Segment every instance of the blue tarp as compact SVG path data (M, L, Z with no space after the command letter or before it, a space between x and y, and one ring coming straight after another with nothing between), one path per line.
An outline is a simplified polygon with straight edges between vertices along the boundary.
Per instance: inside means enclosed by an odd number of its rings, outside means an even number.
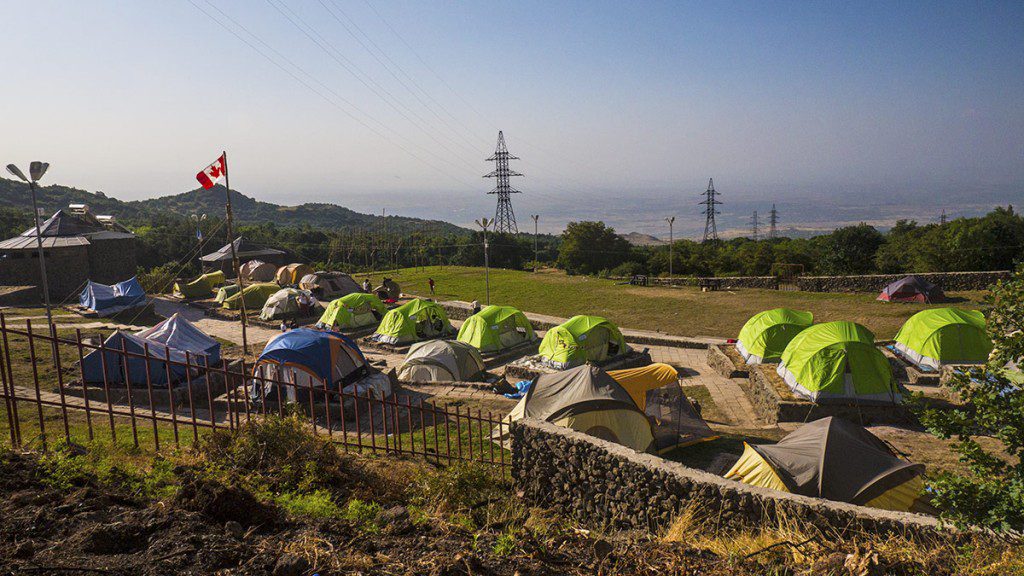
M516 383L514 386L518 392L512 393L507 393L503 394L506 398L519 400L525 396L534 382L531 380L523 380Z
M135 276L125 281L112 285L106 285L93 282L89 279L85 288L80 295L80 304L85 308L96 312L101 315L107 315L142 304L146 301L146 294Z

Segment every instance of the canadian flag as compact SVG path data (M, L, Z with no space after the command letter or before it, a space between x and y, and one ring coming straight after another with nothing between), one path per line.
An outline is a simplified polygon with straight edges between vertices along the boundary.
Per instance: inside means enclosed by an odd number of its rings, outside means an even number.
M226 152L213 163L198 173L196 177L199 183L206 189L212 188L218 179L225 175L227 170Z

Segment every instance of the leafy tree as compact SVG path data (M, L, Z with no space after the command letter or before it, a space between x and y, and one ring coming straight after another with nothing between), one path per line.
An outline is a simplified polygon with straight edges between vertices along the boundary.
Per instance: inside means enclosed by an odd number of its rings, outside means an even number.
M28 228L33 225L30 212L25 212L11 208L0 208L0 240L9 238L21 233Z
M630 259L632 252L631 245L602 222L584 221L580 222L570 222L563 233L557 264L571 274L595 274L603 270L610 270Z
M987 315L987 328L996 348L988 364L982 369L954 376L949 385L962 401L962 407L951 410L919 408L921 420L930 432L941 438L954 440L952 448L971 471L971 475L960 475L948 472L940 473L931 483L935 502L949 519L959 524L975 524L998 530L1024 530L1024 400L1024 390L1009 377L1019 378L1021 372L1006 368L1008 363L1024 365L1024 266L1021 266L1011 280L997 284L988 299L992 307ZM1002 453L982 445L981 438L997 439L1004 449Z
M885 239L874 227L863 223L858 225L841 228L827 236L823 237L822 255L820 263L821 271L826 274L840 275L851 274L866 274L874 271L874 255Z

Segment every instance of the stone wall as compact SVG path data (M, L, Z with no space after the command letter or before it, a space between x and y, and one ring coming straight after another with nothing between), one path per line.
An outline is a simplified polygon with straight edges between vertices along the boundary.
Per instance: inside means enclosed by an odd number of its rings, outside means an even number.
M890 274L886 275L826 276L805 276L795 279L799 290L817 292L879 292L887 285L908 275L906 274ZM923 273L917 275L937 285L944 291L984 290L999 280L1010 278L1010 271L989 271L987 272L965 272Z
M728 347L735 351L734 345L730 344L723 345L710 345L708 348L707 361L710 367L723 377L728 378L745 378L749 377L749 372L746 363L738 367L736 359L732 358L727 351ZM738 356L738 352L734 353Z
M679 512L692 505L725 527L762 527L787 519L849 535L865 532L880 535L934 536L944 533L937 520L928 516L879 510L774 491L742 484L651 455L638 453L628 448L539 420L525 419L512 425L512 474L529 504L555 508L591 526L654 530L668 526Z
M110 240L94 240L89 247L88 253L89 263L89 279L102 284L112 284L126 280L136 275L137 270L136 249L136 238L131 238Z
M778 289L778 279L773 276L758 276L738 277L715 277L722 289L739 289L743 288L770 289ZM650 286L688 286L697 287L704 278L696 277L658 277L648 276L648 282ZM611 281L629 282L630 277L608 277Z
M67 299L76 302L75 296L81 288L89 274L89 259L86 245L45 250L44 254L51 301L56 304ZM7 286L24 286L29 285L39 287L39 297L42 301L38 254L37 250L8 251L8 256L0 259L0 284Z

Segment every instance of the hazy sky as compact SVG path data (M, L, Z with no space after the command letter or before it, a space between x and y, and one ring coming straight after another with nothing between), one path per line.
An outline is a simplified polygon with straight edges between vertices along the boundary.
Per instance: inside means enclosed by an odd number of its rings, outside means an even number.
M368 212L431 214L462 223L494 211L487 162L500 128L526 177L513 182L525 193L513 199L522 223L529 213L586 202L587 208L677 197L687 212L709 176L732 199L820 198L832 200L891 192L929 197L966 191L1024 199L1024 2L551 2L373 2L366 0L37 0L5 2L0 25L0 53L6 75L0 93L0 161L43 160L53 163L46 180L134 199L177 193L197 186L193 175L226 148L235 189L282 204L324 199Z

